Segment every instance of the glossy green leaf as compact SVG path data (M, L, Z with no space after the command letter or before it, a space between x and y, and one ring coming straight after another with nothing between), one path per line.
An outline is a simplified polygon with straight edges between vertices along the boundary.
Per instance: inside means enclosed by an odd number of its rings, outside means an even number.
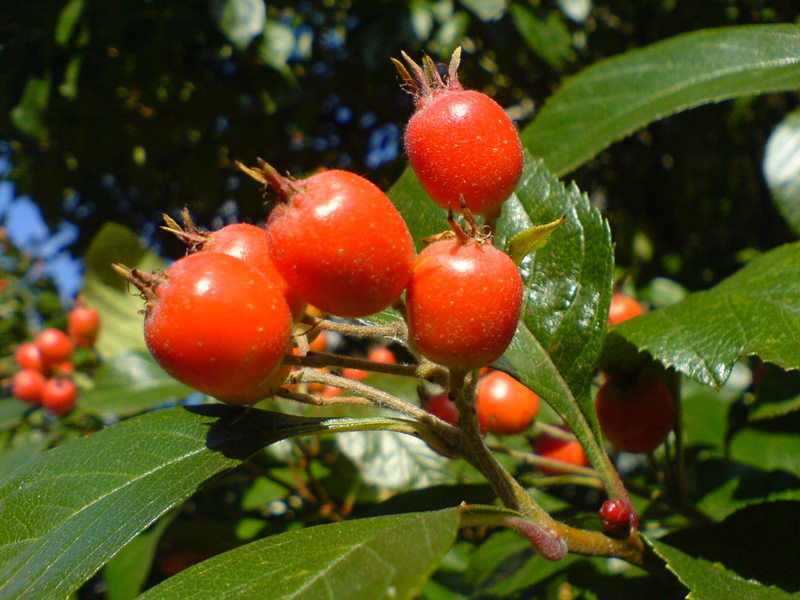
M111 263L121 263L147 272L164 268L164 262L153 253L145 249L141 241L130 229L115 223L106 223L93 239L85 257L86 272L83 293L86 303L99 311L103 322L96 348L106 361L117 355L136 350L145 351L143 331L143 317L140 313L144 308L144 302L140 297L137 290L131 286L111 268Z
M786 116L778 125L772 133L765 148L763 166L764 176L772 194L775 203L787 222L798 235L800 235L800 111L795 111Z
M163 371L148 354L140 351L134 351L126 353L114 355L100 366L93 379L94 387L81 394L79 409L102 414L111 414L119 416L126 416L144 411L171 399L181 399L194 390L176 381Z
M42 431L33 429L14 433L6 446L0 447L0 479L4 478L17 469L22 467L53 443L53 435L45 435Z
M675 532L658 541L650 541L657 553L667 561L667 566L691 591L689 598L729 600L733 598L747 598L774 600L797 597L793 592L800 592L800 576L796 567L797 533L800 527L800 501L783 501L748 507L737 512L718 524Z
M254 598L316 600L345 598L349 600L402 599L415 597L419 587L431 573L455 539L459 521L459 509L452 508L428 513L415 513L369 518L307 528L269 537L207 560L176 575L142 595L142 600L153 598L164 600L183 598Z
M800 286L800 243L792 243L777 248L754 259L736 273L709 290L691 294L678 304L654 311L615 326L609 338L609 348L613 351L614 337L620 336L641 350L645 350L663 363L706 385L720 386L725 383L736 359L748 355L757 355L764 360L788 369L800 369Z
M0 484L0 521L11 525L0 529L0 598L63 597L74 591L128 542L176 504L187 498L211 477L232 468L267 445L287 437L325 431L343 431L385 427L396 421L388 419L312 419L251 409L243 420L244 409L219 405L209 405L190 408L174 408L145 414L39 455Z
M652 122L686 109L739 96L779 91L791 91L800 88L800 26L789 24L752 25L703 30L687 33L599 62L566 81L563 87L550 98L535 119L522 133L523 145L535 155L543 158L546 165L557 175L565 174L587 161L611 144Z
M105 593L107 600L131 600L137 597L145 584L155 556L157 547L162 535L174 518L176 510L161 519L152 526L135 537L106 564L103 571L103 578L105 582Z
M550 223L563 216L567 219L553 234L548 244L521 264L526 286L526 299L522 323L505 357L524 383L535 391L563 417L570 428L581 429L580 423L586 419L600 437L589 392L602 344L613 282L613 267L610 234L607 224L598 211L590 206L587 198L574 185L567 188L545 169L541 161L529 159L516 193L503 209L497 232L498 244L537 224Z

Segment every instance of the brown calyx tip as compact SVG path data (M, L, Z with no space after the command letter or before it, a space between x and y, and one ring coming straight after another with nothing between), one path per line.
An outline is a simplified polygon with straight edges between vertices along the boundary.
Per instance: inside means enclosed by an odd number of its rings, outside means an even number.
M152 273L138 270L134 268L132 269L120 263L112 263L111 268L128 282L136 287L148 304L156 298L155 288L167 278L163 273Z
M239 161L235 161L236 167L251 178L260 183L266 188L271 186L277 192L278 200L284 202L289 200L292 196L302 190L295 180L290 177L281 175L272 165L260 158L256 158L257 167L248 167Z
M456 220L456 216L453 210L452 204L448 204L448 212L447 221L451 229L422 240L426 243L443 239L451 239L455 237L462 244L466 244L472 242L482 245L487 243L491 244L492 235L485 228L478 225L471 211L462 196L460 200L460 213L462 216L465 224L463 225Z
M181 211L181 216L183 220L183 226L180 225L167 214L163 214L163 218L166 224L161 229L172 233L187 245L187 252L192 253L200 250L207 240L210 234L207 232L199 229L194 223L187 207Z
M435 91L444 89L452 91L458 91L463 89L458 79L457 73L461 57L461 47L457 47L452 55L448 66L447 79L443 79L435 62L429 55L424 54L422 60L422 67L417 63L405 52L401 51L402 58L408 65L408 69L397 59L391 59L400 76L403 81L401 85L402 89L414 95L417 100L422 100L432 95Z

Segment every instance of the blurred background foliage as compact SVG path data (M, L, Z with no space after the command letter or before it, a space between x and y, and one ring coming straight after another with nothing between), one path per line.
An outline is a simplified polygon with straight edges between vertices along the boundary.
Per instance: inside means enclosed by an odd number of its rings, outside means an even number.
M461 0L413 0L409 2L378 0L265 1L261 0L5 0L0 17L0 140L18 194L31 195L52 228L65 221L78 225L74 253L82 255L94 233L109 219L125 223L169 256L177 256L182 248L167 236L153 236L162 216L188 205L200 223L214 228L235 220L257 222L265 215L259 191L233 168L233 161L262 157L283 172L299 174L323 167L352 169L387 189L403 171L402 129L412 110L411 98L402 92L389 58L404 50L417 59L424 50L443 63L457 45L463 45L462 82L492 95L523 127L565 78L598 60L691 30L741 24L797 21L800 10L794 0L704 0L696 3L667 0ZM619 261L642 283L663 274L691 289L705 288L734 270L751 255L794 237L773 205L761 171L764 146L775 125L797 105L797 94L775 94L702 107L657 123L615 145L566 178L576 180L610 219Z

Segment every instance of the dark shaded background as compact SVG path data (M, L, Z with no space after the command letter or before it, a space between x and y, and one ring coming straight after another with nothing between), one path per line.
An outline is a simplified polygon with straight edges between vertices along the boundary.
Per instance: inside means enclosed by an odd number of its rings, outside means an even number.
M72 26L65 21L63 0L4 1L0 15L0 135L19 193L31 194L53 226L62 218L79 224L81 234L74 251L80 253L105 220L125 222L175 257L181 248L156 230L162 215L188 205L199 223L215 227L234 220L258 222L265 214L258 188L235 171L231 162L261 156L281 171L299 174L322 166L351 168L387 189L405 167L401 144L402 128L412 109L410 97L401 92L389 58L404 50L418 58L424 49L443 62L458 43L465 49L460 76L467 86L488 92L524 126L565 77L603 58L691 30L737 24L796 21L800 12L794 1L596 1L584 22L570 20L557 1L509 3L526 7L538 19L547 42L537 48L526 45L502 1L493 21L477 11L492 2L393 2L380 0L268 2L268 19L290 42L284 54L278 38L257 38L240 50L227 39L213 15L213 2L196 0L85 0ZM797 95L781 94L706 106L663 121L618 144L572 174L610 218L619 260L641 281L662 273L693 289L705 287L734 270L749 251L770 248L792 237L772 205L761 174L762 149L773 126L797 104ZM23 95L31 80L45 83L36 103Z

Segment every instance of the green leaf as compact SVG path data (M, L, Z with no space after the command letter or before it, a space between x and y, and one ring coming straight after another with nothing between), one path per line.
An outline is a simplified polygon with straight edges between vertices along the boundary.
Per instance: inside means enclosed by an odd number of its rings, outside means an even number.
M729 453L731 459L740 461L767 471L779 469L800 477L800 423L800 413L796 412L783 418L759 422L736 432L730 442Z
M127 353L114 355L100 366L93 379L94 387L80 395L79 409L102 414L112 414L118 416L129 416L157 406L168 400L183 398L194 390L178 382L162 370L149 355L139 351L133 351Z
M536 225L529 229L513 236L506 245L506 252L511 256L515 263L519 265L524 257L541 248L548 242L552 234L564 221L566 217L562 217L552 222L541 225Z
M190 408L174 408L145 414L42 454L0 483L0 521L16 526L0 528L0 598L63 597L74 591L129 541L174 506L194 493L207 479L232 468L267 445L290 436L390 426L392 419L316 419L252 410L243 419L244 409L219 405L209 405Z
M8 398L0 400L0 431L12 428L17 426L27 412L34 408L30 405L15 398Z
M697 482L695 492L701 497L696 506L706 514L715 519L721 519L746 506L781 500L800 500L800 478L781 470L764 470L736 461L713 457L699 462L692 469L693 480Z
M58 45L64 45L68 44L74 30L82 14L85 4L85 0L69 0L60 13L55 33L55 40Z
M798 235L800 235L800 111L796 110L785 117L778 125L770 136L765 149L763 165L764 176L772 194L775 203L787 222Z
M341 450L357 467L361 478L368 484L391 490L419 488L438 483L449 483L451 478L446 471L450 461L433 451L421 440L390 431L359 431L336 436L336 443Z
M43 77L29 76L19 103L10 111L10 118L14 125L22 132L40 141L44 141L50 136L44 121L44 115L49 103L51 83L51 75L48 71Z
M238 597L267 598L271 600L294 599L346 598L350 600L385 598L412 598L455 540L459 519L459 509L452 508L428 513L415 513L369 518L307 528L269 537L212 558L181 572L142 595L141 599L155 598L166 600L177 598ZM225 592L220 587L220 582L225 582Z
M0 480L4 478L17 469L30 462L37 455L43 451L54 442L54 434L46 435L39 430L33 429L14 434L7 446L0 448Z
M596 439L585 438L593 460L605 461L605 454L596 442L600 435L590 395L590 382L594 375L603 340L613 283L613 257L608 225L597 210L591 207L586 196L573 185L567 188L546 169L540 160L531 160L529 156L515 196L506 203L498 225L497 238L499 243L539 223L550 223L563 216L567 219L553 234L548 244L522 263L527 298L521 325L503 360L510 362L521 381L548 402L578 436L591 436L583 423L588 421Z
M155 524L135 537L105 565L103 572L103 578L105 582L107 600L131 600L139 595L147 579L156 551L157 546L163 533L170 524L177 513L176 511L162 518Z
M523 4L513 3L510 11L516 27L522 38L531 50L547 62L554 69L559 70L564 67L565 62L575 58L571 47L572 41L571 35L560 12L552 10L547 12L546 18L541 18Z
M240 50L245 50L256 36L262 33L266 20L266 8L264 0L214 0L212 7L212 14L220 30L228 39L235 46Z
M780 369L773 369L767 368L761 383L757 388L756 400L748 414L748 420L755 421L780 417L800 410L800 371L784 371Z
M652 122L686 109L735 97L770 92L795 90L800 87L800 26L789 24L753 25L703 30L680 35L600 62L582 71L565 82L564 86L549 99L537 117L522 133L523 145L542 159L556 175L563 175L587 161L609 145Z
M733 598L754 598L772 600L797 597L785 590L800 591L800 579L796 565L797 532L800 528L800 502L785 501L747 507L728 517L721 523L706 527L684 530L668 535L660 541L650 541L657 553L667 560L668 567L691 591L690 598L729 600Z
M411 167L407 167L400 177L390 189L388 195L405 220L415 242L417 252L421 251L426 245L421 241L425 238L449 229L446 212L433 202L423 188Z
M530 542L513 530L506 529L493 534L473 552L470 558L470 566L466 574L469 582L484 589L492 579L501 579L505 577L511 572L518 570L521 565L535 553ZM502 571L500 576L495 575L498 570Z
M143 333L143 317L140 313L144 308L144 303L135 289L131 290L129 284L111 268L111 263L122 263L129 267L145 271L159 270L164 267L163 261L153 253L145 249L138 237L130 229L115 223L106 223L92 240L85 258L86 271L83 295L88 305L99 311L103 322L96 348L106 361L118 354L128 353L133 350L146 351Z
M288 25L278 21L268 20L265 24L262 38L258 45L258 54L263 61L277 70L292 84L296 84L296 77L287 64L295 48L295 38L293 29Z
M609 338L609 352L613 353L615 337L620 336L641 350L645 350L663 363L706 385L722 386L729 376L733 363L742 356L754 355L787 369L800 369L800 297L800 243L792 243L777 248L754 259L739 271L708 290L691 294L678 304L650 312L614 327Z

